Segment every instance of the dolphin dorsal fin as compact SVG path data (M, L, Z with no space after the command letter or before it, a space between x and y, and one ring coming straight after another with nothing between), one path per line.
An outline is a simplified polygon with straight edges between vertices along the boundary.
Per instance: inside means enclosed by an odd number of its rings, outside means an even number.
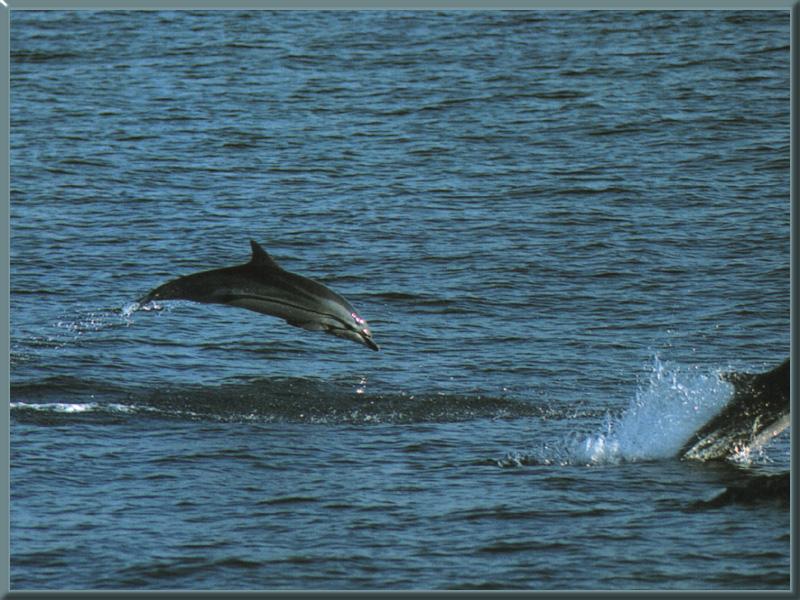
M255 241L251 240L252 255L250 263L255 266L264 267L271 269L282 269L263 248Z

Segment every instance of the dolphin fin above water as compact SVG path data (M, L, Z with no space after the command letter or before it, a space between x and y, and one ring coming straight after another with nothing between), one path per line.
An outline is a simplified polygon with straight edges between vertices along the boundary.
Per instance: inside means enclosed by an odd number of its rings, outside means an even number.
M781 365L767 372L755 374L731 372L720 376L734 385L734 393L727 405L718 414L692 435L679 452L679 457L703 460L727 458L738 452L751 450L759 447L783 431L790 423L790 362L787 358Z
M196 302L222 304L243 308L284 319L288 324L305 329L324 331L333 335L355 341L377 351L379 347L374 341L370 327L346 299L319 282L285 270L256 242L251 240L252 257L248 263L236 266L205 271L177 278L158 287L137 301L141 306L156 300L187 300Z

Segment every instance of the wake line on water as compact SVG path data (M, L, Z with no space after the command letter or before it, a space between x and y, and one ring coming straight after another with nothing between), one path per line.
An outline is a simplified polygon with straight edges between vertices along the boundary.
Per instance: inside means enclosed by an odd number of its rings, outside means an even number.
M532 419L539 422L539 432L564 432L558 437L525 454L513 453L496 462L501 466L540 465L599 465L673 458L691 435L725 406L733 394L733 385L719 377L720 370L672 365L654 357L627 408L620 413L567 403L538 404L524 399L480 394L423 393L419 394L394 393L386 394L365 393L364 386L298 378L278 378L209 386L187 386L156 390L130 390L82 380L60 379L32 384L12 385L11 414L24 421L46 424L82 419L113 422L133 418L242 423L381 424L448 423L481 419L494 420Z
M229 423L272 423L341 424L384 424L451 423L481 419L494 420L511 420L523 418L568 419L591 414L571 407L541 406L518 400L479 395L423 394L365 394L358 389L352 391L304 380L264 381L254 385L186 388L140 394L122 401L110 400L96 400L85 389L74 396L89 396L86 401L79 397L71 402L61 400L63 391L55 396L42 397L41 391L29 386L11 405L12 414L19 419L47 424L83 418L116 420L121 417L141 417L172 420Z

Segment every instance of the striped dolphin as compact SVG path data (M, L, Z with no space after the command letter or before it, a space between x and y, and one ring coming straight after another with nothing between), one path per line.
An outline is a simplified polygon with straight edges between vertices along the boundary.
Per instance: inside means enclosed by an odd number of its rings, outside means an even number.
M762 446L790 425L790 361L788 357L782 364L767 372L754 374L733 372L722 374L722 378L733 384L734 390L731 400L720 412L697 431L685 443L679 452L679 457L704 460L725 458L741 451L747 452Z
M379 350L368 325L347 300L321 283L282 269L257 242L251 240L252 256L249 262L241 265L199 272L172 280L156 288L137 301L140 306L156 300L186 300L204 303L215 303L244 308L257 312L285 319L288 324L308 330L322 331L363 344L374 350Z

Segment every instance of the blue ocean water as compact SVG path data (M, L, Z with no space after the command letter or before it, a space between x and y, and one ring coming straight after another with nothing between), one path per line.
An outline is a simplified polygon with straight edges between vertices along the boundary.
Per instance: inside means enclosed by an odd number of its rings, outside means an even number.
M721 492L789 471L789 431L757 455L719 464L676 460L678 447L729 399L732 388L717 373L771 369L789 354L789 12L606 12L14 11L11 22L11 572L13 589L785 589L789 587L789 512L786 494L715 503ZM381 352L245 310L184 302L166 303L161 311L134 311L133 301L174 276L248 261L250 238L259 241L283 267L323 282L346 297L370 323Z

